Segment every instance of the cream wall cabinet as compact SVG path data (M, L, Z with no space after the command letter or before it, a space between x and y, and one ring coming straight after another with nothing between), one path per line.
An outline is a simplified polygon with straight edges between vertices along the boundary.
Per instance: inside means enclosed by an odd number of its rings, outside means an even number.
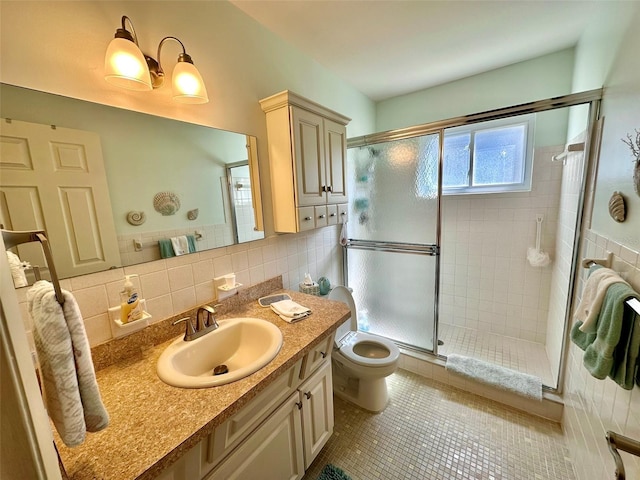
M266 115L275 230L279 232L298 232L346 221L347 186L346 165L346 126L350 119L290 91L285 91L259 101ZM336 207L342 203L342 211Z

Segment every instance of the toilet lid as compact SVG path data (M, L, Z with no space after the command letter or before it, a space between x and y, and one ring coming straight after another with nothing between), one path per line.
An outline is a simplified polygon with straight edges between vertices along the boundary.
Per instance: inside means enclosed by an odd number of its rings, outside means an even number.
M351 332L357 331L357 312L353 298L349 289L343 286L335 286L328 295L328 299L336 301L340 301L348 305L351 312L351 317L340 326L336 331L334 338L334 344L336 348L340 348L340 341Z
M342 355L354 363L365 366L378 367L387 366L397 361L400 353L398 348L395 344L386 338L362 332L354 332L346 337L339 350ZM380 354L385 355L388 350L388 355L379 357L375 356L363 356L367 353L375 355Z

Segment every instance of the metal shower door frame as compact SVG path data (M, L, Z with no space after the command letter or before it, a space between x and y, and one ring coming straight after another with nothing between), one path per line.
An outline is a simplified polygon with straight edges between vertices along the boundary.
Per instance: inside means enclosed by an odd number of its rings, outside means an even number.
M433 352L427 351L441 358L437 352L437 338L439 319L438 311L439 297L440 259L441 213L443 141L445 129L505 118L530 113L536 113L580 105L589 105L589 109L585 150L585 165L578 202L578 214L576 219L572 260L570 271L563 337L563 348L558 369L558 387L554 388L545 386L544 390L561 393L564 381L566 360L568 349L568 327L570 320L570 307L577 281L578 256L582 239L582 227L587 221L587 212L585 212L585 193L587 182L593 183L597 162L590 144L594 139L594 128L600 114L600 103L603 96L603 89L601 88L486 111L394 130L385 131L347 139L347 149L351 148L433 134L439 134L437 227L436 242L438 249L436 260L436 275L434 304L434 331ZM348 283L348 247L344 247L343 270L345 283ZM410 349L416 349L415 347L400 345ZM593 202L590 197L591 207Z

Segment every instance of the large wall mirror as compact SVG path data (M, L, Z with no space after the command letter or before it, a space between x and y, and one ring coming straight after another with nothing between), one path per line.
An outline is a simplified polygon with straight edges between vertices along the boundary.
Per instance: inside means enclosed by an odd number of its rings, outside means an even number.
M171 257L183 250L187 252L200 251L264 238L255 137L8 85L0 83L0 221L3 229L18 230L45 229L49 235L58 277L64 278ZM22 262L36 268L35 274L47 279L46 263L38 245L26 244L11 252ZM26 268L29 279L35 278L33 268Z

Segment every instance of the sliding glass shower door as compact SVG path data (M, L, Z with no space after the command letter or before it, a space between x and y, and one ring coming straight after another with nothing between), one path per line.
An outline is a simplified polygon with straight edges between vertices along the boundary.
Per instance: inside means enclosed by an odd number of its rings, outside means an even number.
M348 149L350 187L350 201L346 263L346 275L359 311L359 329L388 338L406 346L428 351L434 351L435 323L437 305L440 205L439 157L440 151L440 133L384 142Z

